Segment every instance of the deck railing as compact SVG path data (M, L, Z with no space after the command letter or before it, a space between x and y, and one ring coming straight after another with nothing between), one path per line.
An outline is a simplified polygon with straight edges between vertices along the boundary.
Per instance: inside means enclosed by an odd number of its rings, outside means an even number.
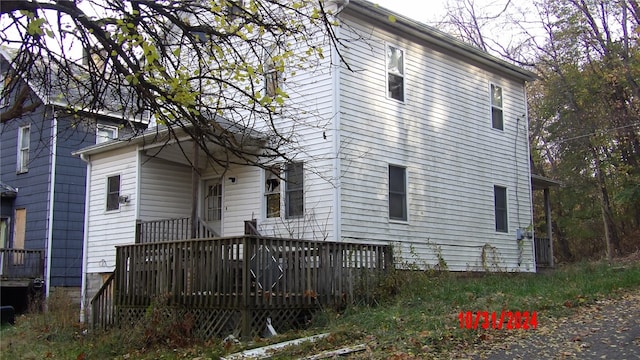
M213 307L220 306L312 305L319 301L324 304L331 304L353 300L358 295L363 295L370 290L367 274L377 270L384 270L390 265L391 257L390 248L383 245L373 245L311 241L246 236L242 237L207 239L117 246L116 266L117 270L117 304L126 306L149 305L153 297L167 294L169 303L191 306Z
M549 238L536 237L534 238L535 244L535 259L537 266L542 267L546 267L551 265L551 251L550 246L551 246Z
M115 273L112 273L103 284L91 301L92 321L94 328L105 330L109 328L115 324L115 310L113 302Z
M168 242L135 244L117 247L113 305L127 314L139 314L159 298L165 306L205 310L200 313L209 320L215 313L222 314L205 327L210 328L209 334L218 332L226 320L219 320L225 317L231 318L237 314L241 320L233 326L243 329L239 333L246 335L257 332L255 327L265 326L261 321L268 316L294 317L293 309L314 309L321 305L338 305L372 297L375 281L381 273L393 265L391 246L272 238L247 235L242 237L218 238ZM268 312L277 309L278 313Z
M146 221L138 220L136 226L136 243L146 243L181 240L193 238L191 233L192 231L192 222L190 217L177 218ZM197 221L195 238L210 238L220 236L204 222L199 219Z
M22 249L0 248L0 276L4 279L31 279L43 277L44 265L43 250L28 250Z

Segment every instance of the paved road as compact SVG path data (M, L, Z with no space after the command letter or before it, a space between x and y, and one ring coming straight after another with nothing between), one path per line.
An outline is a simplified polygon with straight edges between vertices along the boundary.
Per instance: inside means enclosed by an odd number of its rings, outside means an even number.
M624 295L621 299L600 301L593 305L576 308L574 315L554 321L549 321L539 324L538 329L534 331L521 331L491 344L487 344L484 348L470 349L463 354L456 355L455 358L486 359L504 360L509 359L640 359L640 289Z

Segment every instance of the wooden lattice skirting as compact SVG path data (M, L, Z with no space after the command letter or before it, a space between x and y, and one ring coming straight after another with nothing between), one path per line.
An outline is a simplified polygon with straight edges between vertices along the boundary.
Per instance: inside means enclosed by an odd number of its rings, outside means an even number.
M160 310L167 319L183 319L190 318L193 322L193 334L197 337L205 339L213 337L224 337L232 333L235 337L250 338L263 335L266 327L267 318L271 318L271 323L278 332L282 332L292 329L304 328L311 321L313 314L319 308L279 308L238 310L240 309L205 309L177 307L164 307ZM117 324L123 327L134 326L143 320L143 316L148 316L153 309L141 307L119 307L117 311Z

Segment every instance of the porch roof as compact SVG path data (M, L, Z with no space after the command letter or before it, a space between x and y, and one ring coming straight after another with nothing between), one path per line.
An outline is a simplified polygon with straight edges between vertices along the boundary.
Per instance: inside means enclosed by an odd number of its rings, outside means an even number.
M146 149L153 148L160 146L170 146L176 143L193 141L186 129L192 128L193 124L176 124L172 126L157 126L149 128L143 132L126 138L113 139L99 144L89 146L72 152L72 155L88 156L131 146L141 146ZM262 133L258 131L227 120L218 116L213 117L219 126L225 131L235 135L238 140L247 145L259 143L265 140L266 136ZM212 142L212 146L217 145Z
M532 189L536 190L547 189L551 187L554 187L561 186L561 182L548 178L535 174L531 174Z
M18 190L15 188L9 185L2 182L0 182L0 196L3 198L15 198L17 194Z

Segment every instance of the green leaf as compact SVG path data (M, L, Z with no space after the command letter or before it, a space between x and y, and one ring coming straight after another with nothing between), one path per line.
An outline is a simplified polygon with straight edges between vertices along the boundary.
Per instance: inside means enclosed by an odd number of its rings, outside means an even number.
M393 15L389 15L389 17L388 18L391 23L395 23L396 21L396 17Z

